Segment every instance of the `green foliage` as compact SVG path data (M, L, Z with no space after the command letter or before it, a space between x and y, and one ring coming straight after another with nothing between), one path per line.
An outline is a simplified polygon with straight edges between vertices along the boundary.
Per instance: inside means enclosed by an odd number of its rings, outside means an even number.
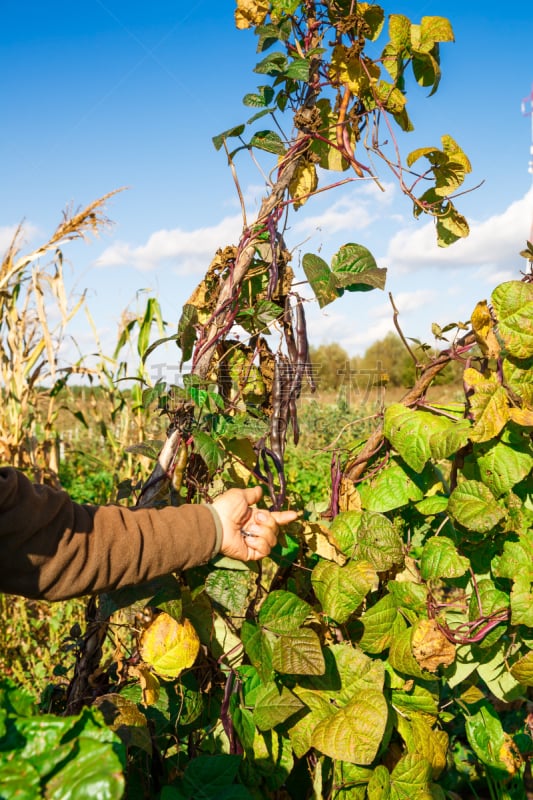
M373 370L385 380L394 386L406 386L408 378L413 379L415 370L411 368L413 362L405 347L398 336L391 332L382 339L369 346L364 355L358 362L358 366L362 369Z
M331 343L310 348L310 357L313 367L315 381L320 392L325 391L338 390L340 386L349 382L349 373L351 366L349 355L338 343Z
M113 473L106 468L102 459L92 460L90 455L77 451L71 452L68 459L61 462L59 466L59 478L62 486L69 494L74 501L80 503L105 504L113 496L115 481Z
M285 456L285 470L290 493L296 505L304 504L310 500L318 507L327 508L330 494L330 483L329 476L332 456L330 452L324 451L313 451L305 450L303 445L297 447L291 446L287 448Z
M70 600L55 604L52 611L49 603L43 601L27 600L20 597L0 595L0 616L3 622L0 628L0 674L11 677L21 685L44 696L48 694L61 694L66 686L59 686L56 681L69 675L69 671L72 667L72 654L77 648L83 625L85 606L83 600Z
M307 765L301 796L336 797L340 789L357 797L443 796L445 791L524 797L520 785L531 746L523 718L511 709L525 706L531 675L533 560L531 474L533 463L530 407L516 404L500 377L509 373L508 358L521 375L530 356L529 325L522 315L520 337L505 304L499 364L473 360L465 374L470 389L462 404L450 407L389 405L384 413L382 451L374 452L369 472L351 493L340 492L339 509L330 523L308 510L307 519L290 527L283 543L260 566L220 562L205 574L195 570L172 588L184 617L192 621L204 645L217 661L216 668L202 657L191 670L196 680L210 668L210 695L195 683L195 712L182 733L200 749L191 763L184 754L185 738L179 746L188 773L210 753L217 753L217 774L232 796L267 796L296 779L302 758ZM520 298L519 311L529 317L530 290L517 282L495 289L494 297ZM473 403L476 391L495 394L498 386L503 392L495 413L487 415L486 402ZM185 699L191 691L190 674L163 688ZM320 437L314 403L308 403L307 436ZM464 772L464 760L476 765L476 774ZM187 797L184 777L173 785ZM495 316L492 332L500 337L499 320ZM338 405L329 425L338 427ZM170 586L159 608L168 608ZM149 720L152 710L136 706ZM214 431L224 429L211 417ZM476 433L483 418L483 437Z
M348 244L343 246L333 258L331 271L326 263L318 255L306 254L303 259L302 264L308 281L316 296L318 303L321 308L343 295L344 291L364 291L374 288L384 289L386 270L378 267L373 256L364 246L355 244Z
M310 348L310 356L317 386L320 391L340 390L349 395L352 404L363 405L378 400L381 393L387 395L387 390L392 387L412 387L421 369L439 355L440 349L418 342L410 342L411 354L397 334L390 332L382 339L376 341L368 347L362 356L350 358L347 352L337 343L326 344ZM462 379L462 363L458 360L449 363L436 377L433 385L438 386L449 384L460 386Z
M0 782L2 797L8 800L14 798L31 799L43 796L57 800L80 800L89 796L97 796L111 800L119 800L124 794L124 780L122 772L125 760L125 751L118 738L107 726L98 711L86 709L79 715L62 718L49 714L39 715L30 694L3 679L0 683Z
M339 171L353 170L357 176L373 175L372 170L358 160L363 146L377 151L393 170L398 167L395 154L378 145L379 115L387 115L404 133L414 128L406 110L405 75L410 66L417 84L436 92L441 78L439 44L455 40L450 22L442 17L423 17L419 24L400 14L390 14L386 27L384 9L365 3L353 10L345 3L317 3L307 38L303 34L308 12L302 3L273 3L257 0L237 0L236 23L239 28L254 27L259 39L258 50L262 56L254 71L271 79L271 84L245 96L244 104L261 110L245 123L235 126L213 138L217 150L236 138L241 142L230 154L231 159L239 150L257 148L278 155L294 155L304 140L310 155L299 165L291 184L292 197L297 209L318 186L317 163L324 169ZM455 208L452 199L471 169L467 156L449 135L442 136L442 149L422 146L407 157L407 167L411 169L423 157L430 165L416 176L411 186L402 183L402 189L414 202L415 215L429 213L435 217L438 243L443 247L468 234L468 223ZM320 305L328 304L346 289L353 291L383 284L384 273L378 269L371 254L361 245L351 244L342 249L343 254L331 268L315 254L306 254L303 265ZM244 139L247 127L257 121L304 105L295 120L302 139L295 144L288 143L275 131L263 129ZM380 40L384 32L389 34L378 58L371 58L369 45ZM418 184L429 180L434 184L417 197ZM372 138L361 135L365 127L372 129ZM359 283L353 280L353 273L359 273Z
M385 408L383 433L389 461L370 470L330 523L308 511L308 521L291 525L284 542L259 567L221 560L208 570L193 570L174 582L161 581L142 602L168 612L173 607L194 625L205 650L190 671L150 692L147 672L140 682L117 682L99 704L122 740L129 743L128 786L135 778L149 792L145 765L153 753L173 752L166 756L161 797L268 797L299 780L301 796L350 796L363 798L444 796L443 792L525 798L521 786L525 762L532 750L523 712L533 673L531 654L533 563L531 476L533 453L528 427L528 405L512 405L508 389L500 382L506 397L498 406L507 419L487 418L484 430L495 434L480 442L474 432L486 406L472 403L472 393L456 406L411 408L397 402ZM301 416L303 441L323 448L353 415L339 404L326 408L313 401L304 404ZM531 355L527 346L528 326L523 323L524 337L506 331L514 352L524 346L524 359L509 354L502 342L499 365L473 360L467 374L474 390L497 381L512 368L522 374ZM211 470L225 469L233 422L209 406L209 390L194 395L210 422L214 456L204 453ZM356 424L351 437L338 440L340 449L371 432ZM325 451L324 467L314 456L316 478L325 483L330 453ZM496 289L495 296L517 296L514 286ZM146 738L149 725L155 725L155 737ZM195 741L196 756L189 758L190 742ZM311 539L305 525L315 526Z
M453 139L449 136L442 136L443 149L420 148L410 153L407 159L407 163L410 168L419 158L424 157L429 161L430 167L427 173L433 173L436 186L427 190L419 197L414 209L415 217L418 217L429 208L436 216L437 239L439 246L445 247L468 235L469 227L465 218L455 208L449 197L461 187L465 177L471 170L470 162L465 154Z

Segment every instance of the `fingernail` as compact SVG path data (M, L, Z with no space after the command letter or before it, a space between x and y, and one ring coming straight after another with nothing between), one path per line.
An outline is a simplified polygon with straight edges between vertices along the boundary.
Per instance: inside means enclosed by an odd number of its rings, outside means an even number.
M266 522L268 517L266 513L261 511L256 511L255 519L259 522Z

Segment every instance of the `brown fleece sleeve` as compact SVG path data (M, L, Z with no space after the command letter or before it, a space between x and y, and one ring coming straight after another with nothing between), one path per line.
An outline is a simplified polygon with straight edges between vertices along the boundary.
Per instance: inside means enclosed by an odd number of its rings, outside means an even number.
M23 474L10 467L0 467L0 591L29 597L56 600L117 589L204 563L218 550L216 518L209 507L198 505L152 509L131 509L119 506L95 506L75 504L66 492L32 484Z

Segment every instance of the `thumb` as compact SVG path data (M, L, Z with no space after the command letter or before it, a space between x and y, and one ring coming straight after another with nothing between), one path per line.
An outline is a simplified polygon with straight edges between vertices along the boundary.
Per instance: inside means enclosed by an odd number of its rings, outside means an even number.
M261 487L258 486L254 487L250 487L243 490L245 498L248 505L252 505L258 502L261 498L263 493Z

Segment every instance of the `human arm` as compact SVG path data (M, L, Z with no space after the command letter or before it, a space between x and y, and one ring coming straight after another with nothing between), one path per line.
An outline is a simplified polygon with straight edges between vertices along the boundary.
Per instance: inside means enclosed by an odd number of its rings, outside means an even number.
M266 524L260 524L257 546L236 552L235 527L230 521L230 507L244 505L249 516L248 497L260 497L260 490L231 490L234 499L229 503L223 501L226 492L213 503L216 514L205 505L189 505L159 509L132 509L119 506L93 506L74 503L66 492L43 486L35 486L21 473L10 467L1 467L0 472L0 591L36 598L55 600L112 590L145 582L153 578L207 562L218 551L216 516L220 517L220 551L237 558L258 558L267 553L274 542L277 523L268 517Z
M1 467L0 472L0 591L54 600L111 590L147 581L175 570L185 569L209 560L215 547L216 529L213 516L205 506L185 506L181 508L147 509L134 510L120 506L94 506L74 503L66 492L32 484L21 472L9 467Z

